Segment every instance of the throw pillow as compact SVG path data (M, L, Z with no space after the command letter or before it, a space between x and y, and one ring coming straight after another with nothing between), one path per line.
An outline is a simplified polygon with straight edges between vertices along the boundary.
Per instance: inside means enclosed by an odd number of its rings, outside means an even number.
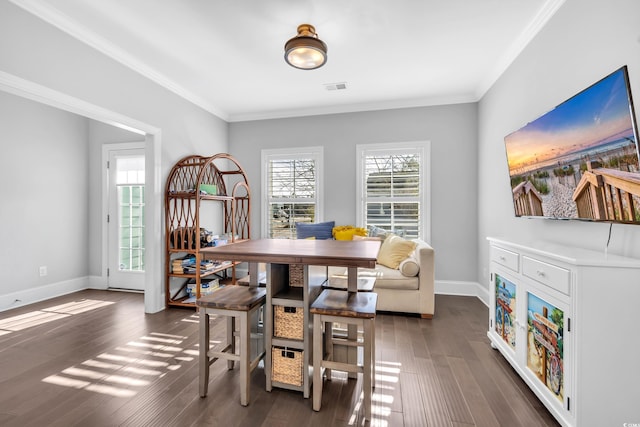
M385 230L381 228L376 226L371 225L369 226L368 227L368 236L371 237L379 237L382 239L386 238L389 233Z
M332 239L332 230L335 225L335 221L328 221L330 222L316 223L296 223L296 234L298 239L305 239L310 237L314 237L317 239Z
M365 228L352 226L353 225L344 225L342 226L335 226L332 231L333 237L337 240L352 240L355 235L363 236L367 236L367 231Z
M380 264L393 269L397 269L402 261L409 257L409 256L414 250L417 244L415 242L406 240L398 236L391 234L386 238L382 244L377 257L377 262Z
M414 277L418 275L420 268L417 260L412 256L410 256L404 260L400 263L398 268L402 275L406 277Z

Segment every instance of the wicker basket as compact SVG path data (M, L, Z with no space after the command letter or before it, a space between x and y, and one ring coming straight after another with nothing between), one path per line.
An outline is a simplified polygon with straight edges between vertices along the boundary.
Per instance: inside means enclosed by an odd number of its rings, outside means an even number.
M295 349L287 349L280 347L272 347L272 381L298 386L303 385L303 359L304 351Z
M276 337L302 340L304 337L304 312L302 308L298 307L289 307L276 305L274 308L274 336Z
M289 287L304 287L304 265L300 264L289 264Z

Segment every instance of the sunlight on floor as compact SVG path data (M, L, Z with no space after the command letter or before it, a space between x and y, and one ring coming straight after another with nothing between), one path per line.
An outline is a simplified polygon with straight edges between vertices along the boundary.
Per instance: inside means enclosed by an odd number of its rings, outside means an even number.
M81 300L55 306L36 311L30 312L23 314L0 320L0 335L4 335L8 333L18 331L64 318L113 304L115 302L83 299Z
M43 309L42 311L51 312L65 313L70 314L79 314L102 307L116 303L114 302L110 301L88 300L87 299L78 301L64 304L52 307L47 309Z
M150 386L153 381L181 368L180 362L191 362L195 360L198 354L197 350L187 349L182 346L188 337L184 336L154 332L143 336L122 346L117 346L111 351L100 353L93 358L67 368L56 374L43 378L43 382L71 388L80 389L117 397L132 397L144 388Z
M184 363L195 362L199 356L197 343L186 344L187 336L153 332L140 337L67 368L41 380L46 383L68 388L79 389L115 397L128 398L132 397L153 384L157 379L182 368ZM377 360L375 382L376 386L372 396L372 418L369 425L379 427L389 427L389 419L398 385L401 363ZM102 301L83 300L77 302L56 306L10 318L0 321L0 335L92 310L113 303ZM349 422L349 426L362 421L363 409L363 394L360 388ZM180 320L189 323L198 323L198 315L190 315ZM334 375L334 380L348 381L346 374L336 371ZM212 340L214 345L218 342Z
M197 314L190 316L181 320L183 322L195 323L199 323L199 318Z
M388 419L391 414L391 407L394 401L393 393L396 389L399 378L401 363L395 362L377 361L376 364L375 388L372 395L372 403L371 414L372 418L368 425L371 427L389 427L389 423ZM361 391L355 404L351 415L348 421L348 425L353 426L359 421L363 422L362 417L364 413L362 407L364 400L364 393ZM361 374L359 380L362 381ZM344 379L346 382L346 375ZM334 379L336 378L334 373Z

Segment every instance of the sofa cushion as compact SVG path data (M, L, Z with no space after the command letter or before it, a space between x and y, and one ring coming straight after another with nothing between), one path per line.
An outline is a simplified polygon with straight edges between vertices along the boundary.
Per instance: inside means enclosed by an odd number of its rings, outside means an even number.
M392 234L387 237L382 244L377 257L377 263L393 269L398 269L400 263L406 259L414 250L417 244L416 242L407 240Z
M382 265L377 265L375 271L378 276L377 276L374 288L413 290L419 289L419 277L405 277L398 269L392 269ZM359 269L359 275L361 270Z
M296 233L298 239L306 239L312 237L316 239L333 239L332 230L335 225L335 221L328 221L330 222L316 223L304 223L296 222Z
M399 270L389 268L378 264L375 269L358 268L358 277L376 277L374 289L379 288L405 290L415 290L419 289L419 277L405 277ZM347 269L343 268L329 267L329 284L337 287L345 283L347 279Z
M348 279L347 275L336 274L330 276L328 282L328 287L334 289L338 289L347 290L348 286ZM370 278L366 278L361 276L357 280L357 287L358 291L370 291L374 290L375 281L370 280Z

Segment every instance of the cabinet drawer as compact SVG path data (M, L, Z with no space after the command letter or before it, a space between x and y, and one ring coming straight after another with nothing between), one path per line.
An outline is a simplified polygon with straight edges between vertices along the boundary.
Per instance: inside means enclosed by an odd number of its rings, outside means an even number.
M563 293L569 296L570 292L570 282L571 272L567 269L543 262L538 260L523 256L523 275Z
M519 270L519 254L508 250L493 246L491 248L491 260L508 268L516 272L520 271Z

